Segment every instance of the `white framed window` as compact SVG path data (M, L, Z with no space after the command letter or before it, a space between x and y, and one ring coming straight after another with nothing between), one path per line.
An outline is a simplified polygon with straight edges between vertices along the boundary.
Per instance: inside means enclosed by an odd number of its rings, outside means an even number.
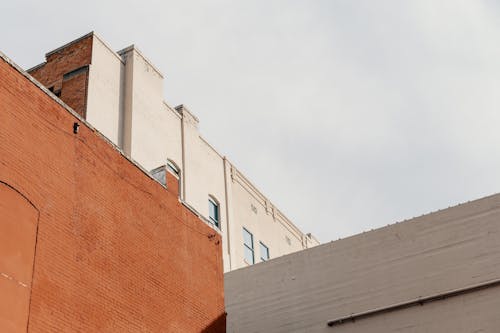
M169 159L168 158L166 168L170 174L174 175L175 176L177 180L178 192L179 197L182 198L181 191L181 178L180 169L177 165L177 164L172 161Z
M210 196L209 196L208 200L209 210L209 216L210 222L214 224L216 227L220 229L220 207L216 199Z
M167 162L167 169L175 176L179 179L180 179L180 170L179 168L173 161L169 160Z
M245 228L243 228L244 251L244 255L245 261L249 264L253 264L255 263L254 254L253 235Z
M266 245L261 242L259 242L260 252L260 258L262 262L268 261L270 258L269 253L269 249Z

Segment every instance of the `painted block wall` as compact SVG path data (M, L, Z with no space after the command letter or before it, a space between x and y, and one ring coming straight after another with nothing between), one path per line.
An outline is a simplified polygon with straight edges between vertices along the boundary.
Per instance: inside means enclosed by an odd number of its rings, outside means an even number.
M121 58L106 45L96 34L92 34L92 51L91 62L89 71L87 101L86 120L96 128L110 140L120 147L123 147L123 125L124 119L123 100L122 96L124 95L122 82L125 75L124 63ZM62 100L66 101L62 95Z
M226 310L228 314L228 332L264 332L269 333L288 332L379 332L383 333L436 332L496 332L500 326L500 284L423 304L377 314L331 327L327 326L328 321L390 306L496 281L500 279L500 194L491 196L375 230L288 255L250 267L233 271L225 274L225 288Z

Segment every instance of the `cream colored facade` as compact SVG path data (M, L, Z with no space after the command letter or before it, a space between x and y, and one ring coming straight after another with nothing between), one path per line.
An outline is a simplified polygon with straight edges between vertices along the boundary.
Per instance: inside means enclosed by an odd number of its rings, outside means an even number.
M279 333L303 332L318 333L336 332L353 333L369 332L378 333L412 333L417 332L440 333L500 332L500 194L488 197L375 230L284 256L268 262L225 273L225 296L228 332L248 333L252 332Z
M197 117L184 106L171 107L163 99L163 74L133 45L117 52L113 51L100 37L93 33L91 64L89 68L87 107L87 121L119 147L128 155L147 170L151 170L168 163L175 165L180 171L180 200L203 218L206 222L210 224L208 201L210 197L219 204L219 219L220 227L215 229L223 235L223 257L225 272L249 265L244 259L243 227L253 233L255 262L260 262L259 241L269 247L270 259L320 244L314 237L301 231L286 217L254 186L245 178L227 158L219 153L200 135Z

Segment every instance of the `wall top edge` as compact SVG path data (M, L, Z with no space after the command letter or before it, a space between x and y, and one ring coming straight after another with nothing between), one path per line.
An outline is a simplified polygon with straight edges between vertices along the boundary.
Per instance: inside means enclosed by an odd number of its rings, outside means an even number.
M267 202L274 208L276 217L279 222L288 225L298 235L302 236L307 237L307 234L302 231L280 210L252 183L249 179L245 176L226 158L226 159L231 166L234 171L233 177L242 181L239 182L242 186L247 187L246 190L250 190L259 196L262 201ZM317 239L311 234L311 238L317 241Z
M187 105L181 104L174 107L174 108L178 113L182 115L185 113L186 113L192 117L198 124L200 119L185 106Z
M180 119L182 119L182 115L179 112L179 111L174 108L172 108L164 99L163 104L164 106L177 117Z
M70 107L60 99L56 96L44 86L20 67L2 52L0 50L0 58L8 64L32 83L37 87L42 90L45 94L62 107L81 123L87 127L95 133L104 141L120 154L124 158L135 167L153 181L160 186L161 186L152 176L152 175L137 162L133 159L127 155L126 155L124 151L111 141L103 134L84 119Z
M224 160L224 156L215 149L203 136L199 135L200 140L204 143L216 154L223 160Z
M93 35L95 38L97 40L106 48L122 63L124 63L124 61L117 52L115 52L109 44L102 38L98 34L94 32ZM92 53L94 53L93 51Z
M154 69L161 78L165 78L162 72L146 57L144 55L135 45L136 44L133 44L129 46L116 52L118 55L122 56L127 53L131 52L135 52L150 66Z
M67 47L79 42L80 41L91 36L95 36L94 31L92 31L80 37L61 46L53 50L46 53L45 56L46 58L53 54L58 52L62 50L63 49L67 48Z
M28 72L30 72L42 67L48 63L45 61L32 67L26 70Z
M186 201L179 199L180 203L189 210L201 220L207 224L215 231L220 235L222 236L222 231L214 226L211 222L195 209L193 206L189 205Z

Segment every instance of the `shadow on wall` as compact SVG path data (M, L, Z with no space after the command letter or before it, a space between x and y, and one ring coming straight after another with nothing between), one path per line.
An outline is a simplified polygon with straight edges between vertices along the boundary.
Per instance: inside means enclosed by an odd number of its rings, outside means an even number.
M199 333L225 333L226 331L226 318L227 314L225 313L224 313L215 320L208 326Z

